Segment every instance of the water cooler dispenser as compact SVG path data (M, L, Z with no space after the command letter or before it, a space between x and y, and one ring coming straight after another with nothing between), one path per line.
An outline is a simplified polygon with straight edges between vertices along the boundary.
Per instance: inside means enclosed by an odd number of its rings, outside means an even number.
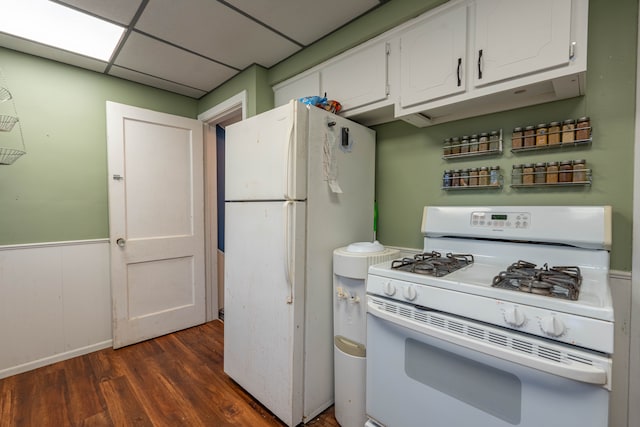
M335 249L333 254L334 326L335 409L335 416L341 427L363 427L367 419L365 415L366 342L366 290L365 285L369 265L385 262L399 257L399 251L394 249L385 249L379 242L358 242L342 248Z

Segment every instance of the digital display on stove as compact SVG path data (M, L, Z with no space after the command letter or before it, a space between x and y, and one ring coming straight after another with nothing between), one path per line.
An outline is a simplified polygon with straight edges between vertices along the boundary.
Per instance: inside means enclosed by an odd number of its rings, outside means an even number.
M492 220L507 220L507 215L505 214L492 214L491 217Z

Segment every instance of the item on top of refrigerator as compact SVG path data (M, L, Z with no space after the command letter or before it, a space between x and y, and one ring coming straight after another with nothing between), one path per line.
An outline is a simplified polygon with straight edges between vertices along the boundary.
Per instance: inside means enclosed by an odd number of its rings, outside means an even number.
M326 97L314 96L305 97L299 98L299 101L306 105L309 105L321 108L334 114L339 112L343 109L341 105L338 101L332 100L328 100Z

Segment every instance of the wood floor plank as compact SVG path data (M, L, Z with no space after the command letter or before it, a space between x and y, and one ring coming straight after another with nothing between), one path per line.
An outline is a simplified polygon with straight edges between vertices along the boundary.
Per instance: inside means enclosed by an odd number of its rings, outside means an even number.
M123 427L134 426L175 427L179 426L252 427L284 427L284 424L223 372L224 324L218 320L203 325L116 350L106 349L0 380L0 427ZM306 424L312 427L338 427L332 407Z

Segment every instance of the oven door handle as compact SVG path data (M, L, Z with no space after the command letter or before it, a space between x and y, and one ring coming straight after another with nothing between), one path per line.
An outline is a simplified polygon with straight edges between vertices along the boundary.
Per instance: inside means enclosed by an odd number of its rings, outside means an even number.
M452 332L385 311L378 306L369 299L368 306L368 313L379 318L410 329L416 332L476 351L524 366L576 381L597 385L610 386L607 382L607 371L601 367L583 364L577 362L570 365L560 363L547 359L513 351L503 347Z

